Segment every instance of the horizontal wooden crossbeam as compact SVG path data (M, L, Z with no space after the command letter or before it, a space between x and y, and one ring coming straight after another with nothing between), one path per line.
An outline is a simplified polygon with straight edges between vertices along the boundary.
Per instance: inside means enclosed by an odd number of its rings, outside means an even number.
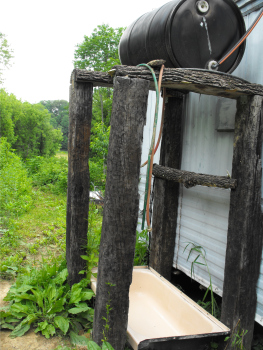
M232 75L223 73L199 69L165 68L163 74L162 83L162 87L174 89L188 92L190 91L198 93L236 99L241 96L248 95L258 95L263 96L263 86L258 84L253 84ZM150 71L146 67L123 66L115 66L110 72L110 74L103 72L98 72L76 69L73 72L73 79L77 82L92 82L94 86L111 87L113 86L113 79L117 76L145 79L150 81L150 89L154 89L153 79ZM159 75L159 70L155 70L157 79Z
M237 180L224 176L217 176L204 174L200 174L192 172L180 170L162 166L154 163L153 168L153 175L161 179L173 181L181 183L187 188L190 188L198 185L210 187L215 187L229 189L227 188L234 189L237 187Z

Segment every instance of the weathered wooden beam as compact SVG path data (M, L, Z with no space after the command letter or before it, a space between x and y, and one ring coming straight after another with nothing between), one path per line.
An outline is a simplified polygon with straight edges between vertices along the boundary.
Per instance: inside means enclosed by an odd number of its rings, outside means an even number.
M257 94L263 96L263 89L262 85L256 84L252 84L232 75L215 72L201 69L165 68L163 73L162 82L162 87L190 91L203 94L225 97L235 99L243 95L253 95ZM116 71L115 76L128 76L132 78L136 77L149 80L152 82L151 87L153 86L152 77L150 71L144 67L115 66ZM159 71L155 70L157 80L159 76Z
M113 77L111 76L107 73L103 72L91 71L84 69L74 69L72 73L71 79L72 79L77 82L91 82L96 88L96 86L103 87L113 87Z
M89 165L88 167L89 153L90 135L92 112L92 107L93 85L90 83L78 83L73 81L70 90L69 125L68 158L68 180L67 203L66 252L67 266L69 274L69 282L71 285L80 281L82 277L78 271L85 269L86 263L80 256L85 254L87 242L88 216L89 208Z
M237 185L237 180L224 176L217 176L198 173L165 167L154 163L153 168L153 175L159 178L166 180L182 183L186 188L190 188L198 185L210 187L215 187L229 189L227 188L235 189Z
M244 348L250 349L253 336L254 320L257 301L257 296L256 287L259 275L262 252L262 234L263 232L261 214L261 157L262 135L262 104L263 98L260 96L238 98L235 125L235 132L233 153L232 176L237 179L238 185L236 189L231 191L228 230L224 280L221 321L233 330L240 318L241 329L249 331L244 338Z
M108 340L115 350L123 350L125 342L128 318L129 296L129 289L132 279L133 264L136 236L136 230L139 208L139 197L138 190L143 132L143 127L146 120L147 101L149 86L149 82L141 79L133 79L121 77L116 77L114 88L109 147L107 162L107 173L100 250L98 272L93 338L97 343L101 343L105 324L106 310L106 305L109 304L111 308L108 319L109 323Z
M171 181L164 181L155 177L154 184L154 197L153 218L150 251L150 258L149 265L170 281L171 275L173 262L177 221L177 211L179 195L179 184ZM183 95L178 93L178 97L169 97L165 109L165 115L160 158L160 164L174 168L179 168L181 161L181 136L183 104Z
M263 96L263 89L262 85L250 83L232 75L223 73L204 70L199 69L165 68L163 74L162 83L162 87L186 91L190 91L203 94L219 96L234 99L247 95L258 95ZM150 89L154 89L153 79L150 71L146 67L123 66L114 66L112 72L112 76L106 73L75 69L73 72L74 79L78 82L92 82L96 86L113 86L113 76L127 76L131 78L138 78L148 80L150 81ZM158 79L159 74L159 70L154 70Z

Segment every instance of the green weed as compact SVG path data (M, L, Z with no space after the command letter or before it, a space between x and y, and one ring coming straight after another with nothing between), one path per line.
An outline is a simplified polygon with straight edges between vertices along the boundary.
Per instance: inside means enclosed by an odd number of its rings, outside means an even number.
M34 206L29 210L18 218L12 220L9 228L5 230L0 241L0 271L2 278L10 278L15 277L15 268L17 268L17 273L22 272L25 266L32 265L34 259L39 259L42 255L47 256L60 255L65 249L66 217L66 195L56 195L48 192L36 191L36 197L34 200Z
M148 252L149 246L149 238L147 230L144 230L140 232L138 231L136 231L136 240L135 251L134 262L134 266L140 266L147 265L148 263L148 258L149 250Z
M228 342L226 347L227 349L228 343L231 343L231 348L237 350L237 349L244 350L245 350L245 348L243 344L244 342L244 338L248 331L241 328L240 324L240 320L238 320L238 321L230 336L226 337L225 340L226 341Z
M110 307L111 298L110 300L111 288L116 286L115 285L109 282L107 283L105 283L109 286L108 293L108 298L106 306L106 317L101 318L105 321L103 332L102 331L103 336L102 343L107 342L108 338L109 328L109 318L110 312L112 309L111 305Z
M202 300L198 301L198 304L204 308L205 310L209 312L214 316L219 319L220 317L220 311L213 293L213 289L211 275L208 266L206 258L206 253L203 247L194 243L190 242L189 242L184 249L184 252L190 245L189 255L188 253L187 261L188 261L191 255L195 253L197 255L191 263L191 279L194 274L194 269L195 265L201 265L206 267L209 277L209 281L210 283L206 291ZM209 292L210 290L211 301L205 301L206 298ZM201 258L203 262L199 262Z
M86 270L80 271L80 274L86 274L87 278L90 279L92 274L92 269L98 265L99 255L99 249L101 236L102 220L102 215L101 213L94 203L90 203L89 210L89 224L87 236L87 241L86 254L80 257L85 260L87 264L86 266Z
M56 334L66 335L72 332L78 333L80 330L88 332L92 326L94 311L89 304L90 299L93 297L94 293L88 288L89 280L83 278L80 283L75 284L70 288L67 282L68 271L67 272L65 259L54 259L49 263L43 260L41 268L36 268L30 269L17 277L15 284L11 287L7 295L4 300L9 301L9 305L7 309L1 311L1 328L12 329L11 337L16 337L21 336L27 332L32 325L35 329L35 333L40 332L47 338Z
M32 178L34 185L44 190L48 190L56 194L66 194L67 188L68 161L66 157L51 157L47 158L39 156L26 160L26 166L28 170L29 174Z
M10 147L5 138L1 138L0 145L0 210L1 226L5 228L11 225L11 221L29 210L32 206L34 194L32 188L32 183L30 178L28 177L27 172L20 157L16 155L14 151Z

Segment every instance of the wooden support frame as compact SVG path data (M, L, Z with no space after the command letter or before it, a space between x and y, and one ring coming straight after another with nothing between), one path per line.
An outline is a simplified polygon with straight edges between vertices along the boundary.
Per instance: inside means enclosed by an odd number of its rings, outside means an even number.
M187 92L194 92L202 94L218 96L234 99L238 98L241 96L258 95L263 96L263 87L262 85L250 83L237 77L227 74L218 72L199 69L165 68L163 72L162 87L179 90ZM96 86L113 86L113 77L122 76L127 76L131 78L138 78L150 81L150 89L154 89L154 84L152 76L149 70L144 67L122 66L114 66L110 74L77 69L73 71L75 81L80 82L92 82ZM156 77L159 78L159 71L155 70Z
M232 175L238 180L238 185L235 190L231 190L230 205L224 280L222 310L221 321L233 330L240 319L240 327L248 332L244 339L244 347L250 350L253 337L254 321L257 299L256 287L259 275L262 252L262 239L263 233L261 209L261 171L262 121L262 105L263 99L260 95L251 97L242 97L237 100L237 108L235 124L234 150L233 154Z
M171 278L175 243L177 220L177 215L174 213L177 212L179 197L179 184L174 182L162 180L156 177L154 181L154 197L153 216L152 231L150 243L150 256L149 265L169 281ZM161 148L160 159L160 164L174 168L179 168L181 163L181 147L182 143L181 136L184 95L178 93L176 97L169 97L165 107L165 115Z
M111 130L109 144L107 173L102 230L99 260L93 338L99 345L103 337L103 332L105 324L106 310L106 305L110 304L111 311L108 317L109 326L108 337L109 341L115 350L122 350L125 344L128 319L129 297L129 289L132 279L132 274L139 207L139 197L138 190L141 159L141 151L143 135L143 127L146 121L147 102L149 87L149 82L144 80L117 77L114 84L114 89L111 122Z
M256 304L256 287L262 251L262 216L260 206L260 190L261 162L260 157L262 126L261 110L263 91L263 85L252 84L236 77L221 73L195 69L164 69L162 87L205 94L225 97L238 100L238 108L236 122L232 176L237 180L238 185L235 189L231 189L231 197L223 299L222 321L233 329L236 321L240 318L242 327L249 330L245 342L245 347L249 348L253 331L254 319ZM88 175L88 155L89 133L83 134L83 130L89 130L91 115L91 86L113 86L115 80L123 79L130 82L137 80L148 84L149 88L153 89L152 75L143 67L116 66L110 74L98 72L90 72L86 70L74 70L72 76L72 86L70 102L70 113L72 120L70 125L69 146L69 182L67 212L67 259L71 270L83 261L77 261L81 253L81 249L87 233L88 181L83 178ZM123 233L113 234L116 223L116 217L121 218L120 211L124 212L128 207L124 206L116 215L117 201L112 203L108 194L105 201L108 217L105 221L103 228L103 237L112 247L116 246L115 253L111 253L106 244L101 247L99 271L102 287L97 296L97 301L94 339L99 342L102 328L101 316L105 315L105 308L107 301L105 296L108 290L105 286L107 279L106 268L111 259L117 264L108 265L114 267L110 277L109 283L114 283L115 277L120 276L127 272L127 277L120 287L119 292L114 292L114 307L115 311L110 318L112 332L108 338L117 349L121 348L125 337L125 331L128 308L127 298L131 275L132 266L131 259L131 247L128 248L129 256L127 261L123 258L115 260L122 248L127 247ZM116 107L125 121L130 109L125 110L125 105L131 100L126 94L125 102L116 103ZM78 241L77 245L70 247L70 237L72 231ZM111 147L117 151L112 153L114 167L118 162L118 148ZM111 186L120 187L119 178L113 176L113 181ZM119 198L129 198L130 193L119 191ZM119 93L127 94L125 90L131 87L124 84ZM81 156L77 156L77 148L85 146L85 151L80 151ZM129 132L129 126L122 130L122 138ZM125 166L122 170L126 177L129 168L125 162ZM84 191L78 199L76 194L80 187ZM129 241L134 250L134 232ZM121 300L121 310L122 316L120 323L119 305L117 301ZM138 176L136 172L132 176L133 181L137 182ZM123 158L128 155L129 149L125 148ZM107 227L109 222L109 236L112 240L107 239ZM82 202L82 212L77 212ZM137 205L133 203L132 214ZM76 275L70 277L72 284ZM119 299L123 290L124 294L123 299ZM232 266L238 266L239 270L235 270ZM180 166L169 165L174 169ZM84 215L86 224L82 224ZM133 160L137 164L136 156ZM157 78L160 72L156 71ZM81 86L86 88L78 90ZM113 191L109 188L108 193Z
M89 206L89 167L88 163L89 157L90 133L92 114L92 105L93 87L92 83L78 83L73 80L70 89L69 129L68 154L68 180L67 203L66 236L66 252L67 266L69 274L68 278L70 285L78 282L83 278L78 272L86 268L86 262L80 256L85 255L87 243L88 218Z

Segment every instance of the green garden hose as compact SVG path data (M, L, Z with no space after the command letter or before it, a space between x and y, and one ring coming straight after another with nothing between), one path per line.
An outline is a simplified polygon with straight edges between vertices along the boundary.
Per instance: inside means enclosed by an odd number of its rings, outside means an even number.
M148 160L146 176L145 194L144 199L144 204L143 213L142 224L141 229L144 230L144 226L146 210L148 195L148 190L149 184L150 178L149 180L150 172L150 162L155 142L156 130L158 118L159 102L159 91L157 81L154 70L148 65L143 63L144 64L140 64L137 66L144 66L148 68L151 72L154 81L156 93L156 98L155 113L153 131L151 143L148 156Z

